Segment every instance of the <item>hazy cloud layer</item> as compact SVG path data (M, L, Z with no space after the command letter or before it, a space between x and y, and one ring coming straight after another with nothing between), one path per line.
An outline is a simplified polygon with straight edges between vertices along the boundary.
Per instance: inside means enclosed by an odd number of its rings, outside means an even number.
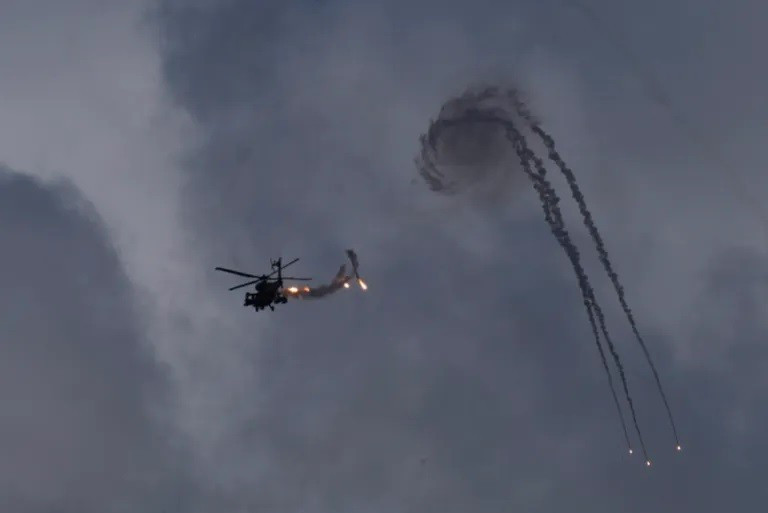
M236 504L288 511L497 510L645 511L652 509L691 511L754 510L766 499L758 478L766 450L756 430L765 416L756 406L764 388L758 368L737 363L742 353L759 359L765 297L747 293L744 282L764 283L765 264L753 254L755 223L722 188L717 168L678 132L664 112L654 112L628 68L593 65L610 51L610 43L588 41L589 22L551 6L521 9L488 1L469 14L451 5L393 3L387 8L341 2L319 4L167 2L158 15L168 89L207 134L200 146L190 147L184 205L186 222L208 264L240 262L254 269L269 256L304 257L303 271L324 273L348 244L358 251L372 289L361 298L337 297L322 303L288 305L271 316L240 315L240 321L264 329L239 350L253 364L254 402L241 405L236 419L223 420L215 476ZM522 195L516 207L469 211L444 207L419 183L411 185L418 139L445 98L482 79L512 77L529 89L533 104L579 174L665 380L680 422L685 452L677 456L649 373L623 331L620 341L655 466L652 472L627 462L621 451L621 437L574 283L531 198ZM658 35L641 53L652 61L672 33ZM672 8L669 23L655 23L653 30L684 26L681 10ZM739 124L738 115L721 110L717 122ZM749 172L746 143L742 143L740 171ZM614 73L628 84L617 89L606 77ZM241 298L220 296L237 310ZM702 96L688 114L712 100ZM661 67L683 57L679 49ZM611 325L621 327L621 316L612 314ZM677 96L687 87L670 87Z
M159 414L168 400L166 383L147 342L129 283L97 215L68 182L45 184L0 166L0 280L3 292L0 302L0 391L1 398L0 446L4 455L0 468L0 505L4 511L28 512L53 510L71 512L165 511L185 504L191 493L183 474L186 463L180 457L180 441L172 439Z
M766 473L764 347L768 269L758 210L745 196L761 197L767 183L762 165L768 73L762 63L764 2L699 2L694 14L687 2L654 0L642 4L585 0L613 30L606 32L566 1L537 2L394 2L157 1L143 19L148 2L8 2L0 19L0 160L39 176L66 175L94 204L88 207L74 188L3 171L0 175L0 278L5 295L0 300L3 420L0 424L0 508L12 511L314 511L587 511L760 511L768 498L760 477ZM655 468L628 461L575 281L543 221L533 191L513 179L512 204L438 199L419 179L413 163L419 140L445 99L488 80L521 86L579 178L667 388L685 449L677 455L652 380L591 250L583 251L627 370ZM270 257L303 257L295 272L322 280L342 262L347 247L356 249L369 290L347 289L321 302L291 302L272 313L247 311L216 264L262 273ZM576 209L564 200L564 213L576 241L586 248ZM627 56L616 36L631 46L642 67ZM669 104L653 100L657 77Z

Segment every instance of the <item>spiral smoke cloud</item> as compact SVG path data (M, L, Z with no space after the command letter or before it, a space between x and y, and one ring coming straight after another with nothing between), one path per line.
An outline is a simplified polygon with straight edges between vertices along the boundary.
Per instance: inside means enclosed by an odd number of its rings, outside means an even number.
M473 199L481 201L507 199L509 195L525 185L523 171L514 149L510 143L505 125L500 120L519 126L525 125L515 111L513 101L508 94L499 94L497 88L468 89L463 95L449 100L441 108L437 118L431 122L427 133L420 137L421 148L416 160L417 171L432 190L445 195L468 195Z

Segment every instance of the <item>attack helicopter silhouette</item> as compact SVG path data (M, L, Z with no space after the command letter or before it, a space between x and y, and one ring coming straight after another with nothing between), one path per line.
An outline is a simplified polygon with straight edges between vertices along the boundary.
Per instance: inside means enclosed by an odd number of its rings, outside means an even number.
M297 258L282 266L282 258L270 261L273 272L267 275L256 275L221 267L216 267L215 270L224 272L247 278L253 278L253 280L228 288L231 291L252 285L255 285L256 292L252 293L246 292L244 304L245 307L252 306L257 312L268 307L274 312L274 305L287 303L287 299L283 292L283 280L310 281L312 278L306 278L286 277L282 276L282 270L300 260Z

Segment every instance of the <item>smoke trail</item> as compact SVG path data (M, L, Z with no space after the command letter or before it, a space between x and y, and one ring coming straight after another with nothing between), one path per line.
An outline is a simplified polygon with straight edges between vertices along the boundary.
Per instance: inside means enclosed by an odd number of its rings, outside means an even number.
M634 404L629 391L625 373L618 354L608 332L603 313L596 300L594 293L583 268L580 263L580 256L578 250L571 240L566 228L558 205L559 199L551 185L546 179L546 170L541 160L532 153L522 135L513 125L509 124L508 129L524 170L531 180L540 197L547 221L551 230L566 253L576 274L590 322L604 366L608 372L609 380L622 423L627 441L626 427L614 389L611 376L599 338L595 321L595 315L603 336L608 346L619 373L627 402L629 406L633 422L646 462L650 461L648 457L644 442L637 420ZM529 165L533 161L537 171L535 174Z
M346 274L346 265L342 264L339 270L333 279L329 284L312 287L288 287L283 289L283 295L288 298L311 299L316 299L324 297L334 293L344 287L349 281L352 278Z
M363 290L367 290L368 286L362 279L359 273L359 261L357 255L353 249L347 249L346 253L349 259L353 269L353 273L358 283Z
M629 454L633 454L632 446L629 437L623 412L614 386L613 378L608 365L604 350L600 341L598 332L591 303L585 300L584 302L593 336L596 341L597 348L599 352L602 364L607 376L613 400L617 410L626 444L628 448Z
M309 299L317 299L322 298L334 293L343 288L349 288L349 282L354 278L356 278L362 289L367 291L367 286L364 281L360 278L358 270L359 262L356 253L349 248L346 252L352 266L353 271L352 275L347 274L346 264L342 264L337 273L330 283L313 287L306 286L302 287L291 286L283 288L282 293L286 298Z
M667 414L676 442L676 446L680 446L677 430L667 398L660 381L658 373L645 343L637 327L636 322L626 300L624 289L609 259L607 250L590 212L587 207L585 199L578 185L574 174L556 150L554 139L531 118L528 111L522 102L517 98L513 97L519 115L528 122L532 130L541 138L548 150L550 159L556 164L568 183L573 197L577 204L586 226L596 247L600 261L609 277L617 294L619 302L627 318L634 335L641 347L654 376L658 390L665 406Z
M346 252L352 266L355 276L359 278L359 271L358 273L359 266L359 262L356 253L351 249L347 249Z
M625 440L629 453L633 453L632 446L629 437L624 416L615 388L613 379L599 335L592 303L585 296L583 287L580 287L584 299L584 303L594 340L600 356L601 362L605 371L614 403L616 407ZM519 157L524 169L534 184L534 188L539 194L545 218L553 233L556 237L561 246L565 247L563 239L560 235L560 231L556 222L553 217L551 204L560 200L556 197L548 197L549 192L546 188L545 179L545 173L539 173L539 178L535 177L531 171L528 156L522 150Z
M490 99L504 99L495 88L487 88L474 94L468 92L462 97L446 104L437 120L431 122L428 132L421 137L421 151L416 163L419 172L432 190L446 194L453 195L472 184L475 180L469 179L447 181L439 168L438 141L453 127L465 128L465 132L459 134L470 138L485 135L496 135L501 131L508 147L510 132L519 134L510 115L515 111L502 105L480 105ZM546 219L556 237L573 263L573 252L569 250L576 247L563 238L562 220L557 207L558 199L544 181L531 171L528 153L521 154L517 146L514 151L524 172L533 182L534 187L540 196ZM589 298L588 289L584 287L584 280L580 278L579 282L585 301L585 306L592 329L595 342L603 364L628 448L632 452L624 418L604 351L601 343L593 310L596 305ZM580 267L577 256L575 267L578 277ZM607 335L603 320L601 330ZM619 357L612 351L615 361ZM558 215L559 223L552 216ZM625 385L625 395L628 396L628 390ZM509 170L509 161L505 167Z
M629 439L624 419L599 335L605 339L620 376L625 395L647 464L650 465L623 367L607 329L606 320L580 261L580 256L567 231L558 205L560 201L551 185L546 179L546 170L541 159L537 157L529 147L523 134L517 129L518 121L544 142L550 157L564 175L596 247L602 264L611 279L623 310L652 370L676 440L678 436L670 408L656 369L626 301L624 290L610 262L604 245L573 174L555 149L554 141L531 115L515 90L500 91L498 87L488 87L478 92L467 92L457 99L451 100L444 105L437 120L431 122L428 132L421 137L421 151L416 161L419 172L432 190L451 195L467 190L481 180L488 180L486 152L481 152L480 173L466 160L456 167L457 157L467 158L466 148L489 148L498 154L496 141L502 131L508 147L511 139L519 165L532 183L540 198L547 223L571 262L578 279L587 313L614 399L628 445ZM501 162L509 175L510 169L510 162ZM471 174L464 177L456 176L456 170ZM499 188L506 185L498 182L490 185ZM449 180L446 176L446 171L455 173ZM486 139L484 147L483 142L476 139Z
M626 301L624 289L620 282L617 274L614 270L609 260L606 248L590 213L587 208L583 195L578 187L573 174L555 150L554 141L540 128L536 127L535 131L541 136L548 148L550 157L566 177L574 198L577 202L584 221L594 241L598 251L600 260L610 278L618 297L621 306L627 318L633 332L642 349L648 363L652 371L660 394L666 409L670 424L672 428L676 443L679 447L678 434L671 410L657 371L645 342L640 334L631 310Z

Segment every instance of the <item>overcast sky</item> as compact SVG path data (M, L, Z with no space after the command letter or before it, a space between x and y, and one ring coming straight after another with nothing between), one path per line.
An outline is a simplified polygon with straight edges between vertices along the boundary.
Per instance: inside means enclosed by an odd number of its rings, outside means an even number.
M763 64L765 2L581 0L597 19L570 0L524 1L186 1L0 0L0 454L0 510L12 512L422 512L758 512L768 503L767 408L768 221L761 200L768 186L762 153L768 129L768 71ZM578 177L669 395L684 450L678 454L649 369L633 339L561 179L564 214L586 260L625 366L653 467L628 456L572 270L544 222L534 192L524 180L510 180L508 202L482 203L436 196L419 177L413 163L419 140L445 101L480 81L520 86ZM302 258L292 272L323 282L333 277L348 247L356 249L369 290L350 289L318 302L293 302L259 314L242 307L242 294L225 291L237 281L212 269L219 265L261 273L271 257Z

